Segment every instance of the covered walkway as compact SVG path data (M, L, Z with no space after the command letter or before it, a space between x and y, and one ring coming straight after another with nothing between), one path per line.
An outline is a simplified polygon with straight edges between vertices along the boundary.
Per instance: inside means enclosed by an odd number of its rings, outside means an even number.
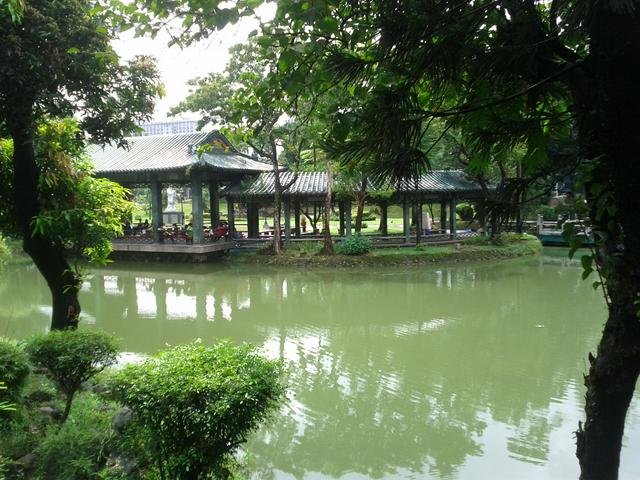
M176 209L175 186L190 187L192 210L190 243L196 245L208 243L204 222L205 209L210 212L210 223L213 229L226 214L220 212L220 197L226 198L227 206L226 218L232 235L239 229L236 220L239 213L247 218L246 240L262 240L272 231L267 224L260 226L260 211L273 207L275 193L273 172L270 164L240 152L218 131L181 134L133 137L127 138L128 148L90 146L88 152L94 161L96 175L115 181L129 188L149 188L152 220L141 235L126 237L117 243L146 244L162 244L167 237L175 248L184 247L186 218ZM407 243L424 241L426 221L432 222L429 240L451 240L457 238L456 207L459 201L473 202L479 214L480 224L484 227L483 210L484 193L480 185L459 170L429 172L415 179L383 184L368 182L369 204L376 204L380 213L380 239ZM292 184L283 194L283 231L286 242L309 238L301 224L302 210L310 205L318 207L324 203L327 190L326 172L299 172L281 171L281 184ZM352 204L356 193L347 191L334 180L332 203L339 218L338 237L349 237L353 231ZM388 210L394 204L402 207L402 234L389 234ZM439 205L440 219L431 219L423 214L423 205ZM183 225L181 233L167 236L167 232L173 224ZM118 249L146 250L150 248L118 246ZM415 238L412 234L412 224L415 228Z
M480 224L484 224L482 212L484 193L480 185L467 177L462 171L451 170L449 171L434 171L424 174L418 179L378 185L374 184L368 189L371 195L370 203L376 203L380 209L381 219L381 237L388 237L388 208L392 205L401 205L403 214L403 238L405 242L411 241L411 231L412 217L416 220L416 242L420 243L424 235L423 208L424 204L438 204L440 208L440 219L435 221L440 228L432 230L433 235L439 235L440 240L455 239L457 235L456 220L456 206L459 201L467 201L476 203L481 214ZM290 187L283 193L284 219L283 231L286 241L303 238L300 223L302 205L307 204L323 204L327 190L326 172L280 172L281 183L285 185L293 181ZM231 184L221 192L227 201L230 225L233 226L234 205L246 202L248 239L257 239L261 237L259 214L260 208L273 205L275 191L274 172L266 172ZM351 196L342 191L333 195L333 204L337 205L340 217L338 232L341 236L350 236L353 230L352 201ZM382 200L374 194L383 191L387 193ZM332 190L336 192L335 183Z

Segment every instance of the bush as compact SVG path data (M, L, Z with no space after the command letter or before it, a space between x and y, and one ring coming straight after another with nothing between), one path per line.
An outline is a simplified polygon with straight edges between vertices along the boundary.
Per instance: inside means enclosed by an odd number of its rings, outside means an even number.
M466 222L470 222L473 220L474 216L474 212L473 208L469 205L462 204L462 205L457 206L456 211L456 212L458 216L461 220Z
M21 344L11 339L0 337L0 383L4 384L5 388L0 390L0 404L20 404L22 395L30 370L28 358ZM13 410L5 410L4 413L0 413L0 418L6 418Z
M502 233L494 236L489 240L492 244L500 246L532 240L537 239L534 236L526 234L514 233Z
M314 255L319 253L323 248L323 242L317 241L303 241L299 242L292 242L288 247L287 245L287 250L289 253L301 255Z
M64 423L69 414L74 395L84 382L115 363L117 359L118 349L114 338L107 333L82 330L63 330L35 336L30 339L27 345L27 351L34 364L45 367L49 376L66 396L66 403L61 422Z
M482 235L475 235L477 236L472 236L465 239L464 239L463 243L467 245L487 245L490 243L490 239L488 236Z
M375 221L377 217L371 210L367 212L363 212L362 219L364 221Z
M359 255L368 253L371 249L371 242L367 239L359 235L354 235L347 238L339 244L337 245L336 249L337 253L345 255Z
M218 474L238 446L245 442L248 434L256 429L281 402L285 391L281 381L281 363L261 358L251 346L235 347L225 341L213 347L207 347L194 343L167 350L139 365L130 365L114 375L111 385L116 398L133 410L144 436L143 443L149 446L146 453L153 452L157 464L171 479L196 479L212 474Z
M73 413L63 426L51 425L47 430L45 437L36 449L35 477L42 480L48 479L82 480L103 478L99 473L106 463L106 455L109 450L109 444L112 439L111 420L118 407L114 404L105 403L93 394L86 393L78 396L75 404Z

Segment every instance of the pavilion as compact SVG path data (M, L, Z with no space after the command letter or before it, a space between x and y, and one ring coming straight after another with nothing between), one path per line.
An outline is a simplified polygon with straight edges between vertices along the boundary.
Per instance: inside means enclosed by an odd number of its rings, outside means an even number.
M134 137L126 138L128 148L120 148L115 145L108 145L104 147L93 145L89 147L88 152L94 163L96 176L106 178L119 183L126 187L147 186L151 189L151 223L154 243L160 242L159 228L163 222L162 211L162 191L163 185L187 184L191 187L193 238L195 244L204 243L203 209L203 184L209 189L211 223L215 225L219 219L219 191L221 185L238 180L247 175L254 175L273 169L270 165L237 151L223 135L217 131L192 133Z
M240 152L218 131L134 137L127 138L127 149L111 145L103 147L93 145L87 150L95 165L95 175L115 181L127 187L149 187L151 192L152 243L161 243L160 228L163 222L162 188L174 185L189 185L191 189L193 238L194 244L205 244L203 219L204 215L203 187L208 189L212 225L216 225L220 219L219 198L225 196L228 208L227 218L232 232L235 227L235 204L246 203L248 238L260 238L259 208L273 205L274 191L274 174L270 164ZM452 239L456 238L456 204L460 201L469 201L482 205L485 194L480 185L459 170L428 172L415 179L373 186L368 190L392 192L385 200L376 201L381 211L381 236L387 236L387 210L389 205L400 204L403 209L403 238L408 242L410 237L411 209L416 209L420 219L423 204L439 203L441 211L440 230ZM324 202L327 189L327 175L323 172L300 172L280 171L282 185L296 179L283 194L285 240L290 240L292 236L300 238L300 209L303 204ZM333 202L338 204L340 215L340 235L351 236L351 200L334 195ZM416 241L420 242L421 228L417 228ZM293 230L291 223L292 212L294 219Z

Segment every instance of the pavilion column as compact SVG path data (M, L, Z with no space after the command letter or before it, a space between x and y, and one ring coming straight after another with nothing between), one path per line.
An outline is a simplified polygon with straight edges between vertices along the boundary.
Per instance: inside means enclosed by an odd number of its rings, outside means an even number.
M191 182L192 204L192 216L193 238L193 244L202 244L204 239L203 216L203 212L204 208L203 201L202 180L201 173L196 171L192 173Z
M447 225L447 205L446 201L441 201L440 206L440 229L442 233L446 233Z
M345 201L344 205L345 211L345 224L346 236L351 238L352 232L351 222L352 218L352 204L350 200L346 201Z
M229 231L232 237L232 239L235 233L235 223L234 202L233 197L229 196L227 197L228 219L228 223Z
M284 200L284 219L285 223L284 227L285 235L285 242L289 244L291 237L291 197L287 196Z
M301 234L300 225L300 219L301 211L299 199L294 202L294 233L296 237L296 238L300 238Z
M219 199L218 183L215 181L209 181L209 187L210 219L211 227L214 228L218 225L220 220Z
M407 243L409 242L410 238L410 205L408 199L405 197L403 200L403 234Z
M450 229L450 238L455 240L456 236L456 200L455 196L451 198L450 205L449 219Z
M152 239L154 243L159 243L161 240L159 229L162 223L162 186L159 180L152 180L150 185L151 193L151 206L152 220L151 224L152 232Z
M339 213L339 229L338 233L340 237L345 235L345 210L343 201L338 203Z
M246 206L247 214L247 232L248 238L259 238L259 210L258 205L254 202L247 202Z
M381 233L384 237L388 235L388 205L385 201L380 205L381 219Z
M415 205L416 217L416 245L420 244L422 236L422 201L418 200Z

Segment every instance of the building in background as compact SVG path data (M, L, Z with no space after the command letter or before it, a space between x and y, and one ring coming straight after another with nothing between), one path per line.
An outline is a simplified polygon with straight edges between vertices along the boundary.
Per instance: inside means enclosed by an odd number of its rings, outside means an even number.
M192 133L196 131L198 122L194 120L175 120L177 121L153 122L140 125L143 130L142 136L158 135L175 134Z

